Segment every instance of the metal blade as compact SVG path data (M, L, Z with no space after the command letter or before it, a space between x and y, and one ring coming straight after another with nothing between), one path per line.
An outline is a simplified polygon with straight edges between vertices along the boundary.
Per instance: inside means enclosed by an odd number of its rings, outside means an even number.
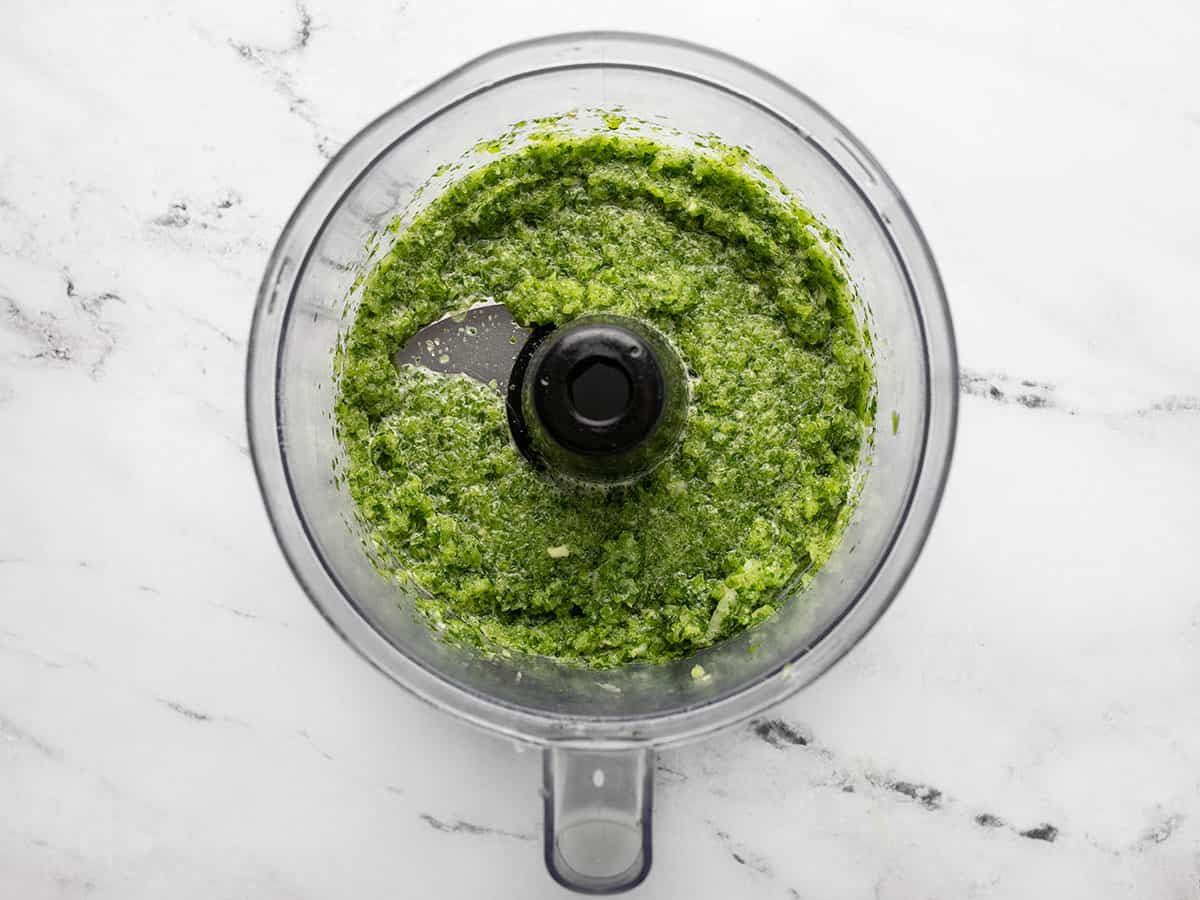
M463 374L486 384L492 384L504 395L514 362L533 331L514 322L506 306L499 303L482 303L464 312L452 314L432 323L413 335L393 357L395 366L413 365L442 374Z

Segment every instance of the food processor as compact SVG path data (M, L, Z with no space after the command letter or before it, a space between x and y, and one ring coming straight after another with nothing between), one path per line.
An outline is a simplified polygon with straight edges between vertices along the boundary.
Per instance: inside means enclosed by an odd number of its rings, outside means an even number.
M473 724L543 748L545 862L551 875L566 888L610 894L638 885L650 871L654 752L749 718L811 683L861 639L894 598L925 542L943 490L955 436L958 377L951 320L934 260L903 198L871 154L827 112L779 79L722 53L669 39L616 32L552 36L502 48L470 62L382 115L351 140L318 177L285 227L268 264L257 301L248 354L246 401L252 458L272 525L293 572L319 611L350 645L393 680L433 705ZM837 550L803 587L794 587L769 620L683 660L596 670L541 657L498 654L445 643L413 607L414 590L381 576L364 546L352 499L336 472L342 452L334 427L335 353L351 322L363 280L412 217L454 177L453 160L468 168L520 148L513 124L555 119L582 133L614 126L586 110L619 110L628 123L659 123L674 136L716 136L727 146L746 147L780 185L836 234L871 345L876 382L875 425L860 465L856 504ZM449 348L455 334L471 333L475 341L421 361L419 347L396 348L397 364L418 363L491 381L507 400L515 444L535 463L586 480L605 482L635 477L670 452L687 418L672 351L636 322L595 316L535 339L494 304L442 325ZM566 403L555 386L583 366L602 385L597 399ZM636 415L628 427L606 412L615 376Z

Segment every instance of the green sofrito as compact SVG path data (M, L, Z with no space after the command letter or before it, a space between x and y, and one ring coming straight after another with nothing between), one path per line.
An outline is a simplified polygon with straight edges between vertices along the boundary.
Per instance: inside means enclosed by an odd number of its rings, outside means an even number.
M812 215L747 173L738 154L682 150L650 140L613 133L589 137L545 136L460 178L414 219L366 281L357 314L338 354L337 430L347 455L342 475L357 505L368 547L383 574L420 587L417 606L447 638L493 651L538 654L595 667L681 658L769 618L796 576L808 577L831 556L851 508L855 471L873 419L873 373L846 279L823 245L833 237ZM490 300L505 303L521 324L562 324L583 313L603 311L640 318L670 337L690 369L692 401L683 440L664 463L634 485L604 491L567 489L534 469L512 445L501 394L479 381L393 365L390 357L414 333L445 314Z

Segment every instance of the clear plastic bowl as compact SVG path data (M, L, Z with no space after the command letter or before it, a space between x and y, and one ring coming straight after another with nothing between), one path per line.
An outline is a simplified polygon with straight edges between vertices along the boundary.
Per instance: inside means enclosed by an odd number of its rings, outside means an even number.
M246 396L252 457L272 525L293 572L319 610L348 643L391 678L425 700L467 722L545 747L546 861L552 875L567 887L595 893L621 891L643 880L649 869L653 751L741 721L789 696L823 673L864 635L891 602L916 560L939 504L952 454L957 412L957 366L950 314L933 258L905 202L873 156L836 120L793 87L730 56L673 40L632 34L586 33L550 37L502 48L463 66L389 111L358 133L328 165L298 205L272 253L258 297L249 349ZM537 658L493 658L440 642L397 587L379 576L359 543L350 495L332 477L331 462L342 453L332 429L333 347L352 319L356 281L388 247L386 226L403 210L413 212L435 192L437 168L522 120L593 108L620 109L632 119L656 120L689 135L716 133L727 144L746 146L810 209L841 236L874 345L878 400L874 446L855 513L838 550L814 579L765 624L680 662L592 671ZM691 676L698 663L708 677Z

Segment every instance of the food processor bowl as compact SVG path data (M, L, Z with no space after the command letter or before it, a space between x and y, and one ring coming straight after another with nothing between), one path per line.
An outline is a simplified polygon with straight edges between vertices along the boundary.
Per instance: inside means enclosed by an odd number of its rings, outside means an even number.
M933 257L903 198L874 158L840 123L792 86L731 56L674 40L633 34L587 33L548 37L506 47L473 60L387 112L356 135L330 162L301 201L271 255L257 301L249 347L246 395L251 452L269 517L288 562L313 603L347 642L393 680L437 707L484 728L544 747L546 865L559 883L597 894L624 890L640 882L650 869L653 751L737 723L786 698L823 673L863 636L893 599L917 558L936 513L951 458L957 416L957 368L951 320ZM362 543L353 500L335 473L343 453L333 427L335 349L351 323L362 280L413 216L455 175L444 164L478 165L523 145L513 125L550 117L576 131L662 126L664 143L716 134L725 145L744 146L807 208L838 235L872 348L877 386L875 427L862 460L857 503L838 549L808 584L794 589L768 621L681 661L593 670L544 658L486 653L445 643L413 607L413 592L379 575Z

